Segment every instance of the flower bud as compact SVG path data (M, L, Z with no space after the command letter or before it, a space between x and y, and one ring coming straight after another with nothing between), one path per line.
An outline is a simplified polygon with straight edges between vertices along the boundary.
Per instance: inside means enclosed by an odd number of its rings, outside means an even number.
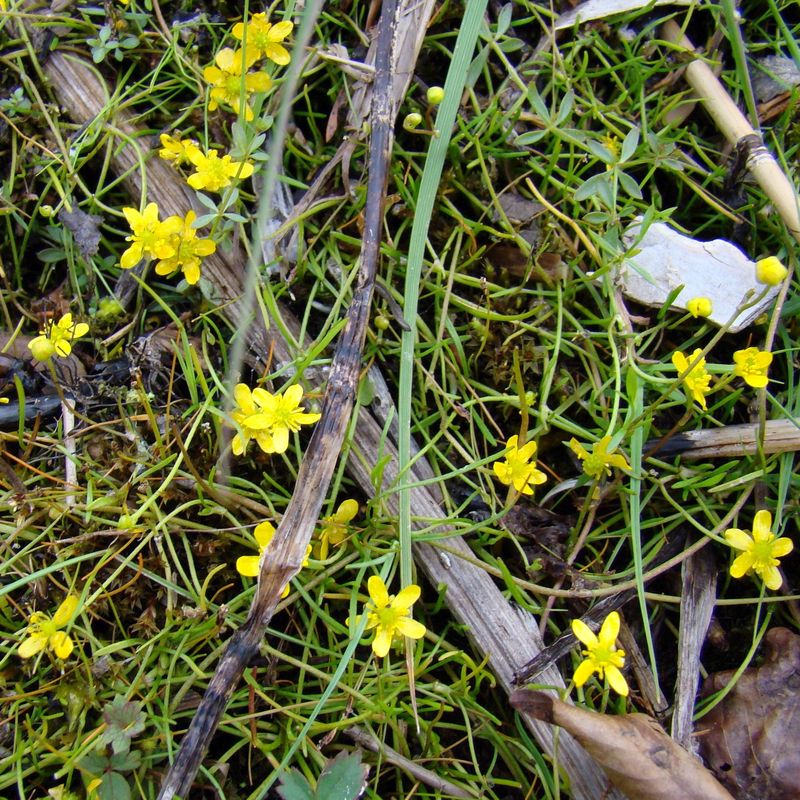
M707 317L711 315L713 309L712 302L709 298L704 296L690 299L686 304L687 311L694 317Z
M55 211L52 205L44 204L39 207L39 212L42 217L48 219L54 216Z
M422 115L416 112L408 113L403 122L403 127L405 130L412 131L416 129L422 122Z
M756 262L756 278L758 282L769 285L775 286L780 284L788 275L788 270L777 257L772 256L762 259Z
M428 103L433 106L440 104L443 100L445 95L443 87L437 86L431 86L426 93L426 98Z

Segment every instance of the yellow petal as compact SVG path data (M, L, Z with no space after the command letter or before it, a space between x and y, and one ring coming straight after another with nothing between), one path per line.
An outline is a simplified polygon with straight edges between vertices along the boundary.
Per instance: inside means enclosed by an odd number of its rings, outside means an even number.
M598 644L598 638L582 620L577 619L572 621L571 626L572 631L578 640L588 647L596 647Z
M270 41L277 42L281 41L291 34L294 26L292 21L283 20L271 26L269 33Z
M252 397L252 393L247 385L243 383L238 383L234 388L234 398L238 406L247 414L253 413L255 409Z
M380 576L374 575L369 578L367 586L369 595L376 608L383 608L387 606L389 602L389 597L387 588Z
M753 565L753 558L751 552L744 552L735 559L729 570L732 577L737 579L742 577L749 572Z
M53 622L57 628L64 627L72 618L78 606L79 599L76 595L70 594L65 598L56 611L53 617Z
M385 657L389 650L392 642L393 637L388 629L380 628L377 633L372 643L372 648L375 654L379 657Z
M627 697L629 692L628 684L620 671L616 666L610 665L605 667L605 674L612 689L618 694L623 697Z
M620 617L617 611L612 611L606 618L603 623L599 633L599 640L601 644L612 647L618 636L620 627Z
M262 550L268 546L272 539L275 533L275 527L268 521L264 521L257 525L254 531L254 537L257 543Z
M402 617L397 622L397 631L403 635L413 639L418 639L423 637L426 632L426 628L424 625L413 619L408 617Z
M780 558L786 555L793 550L793 541L786 537L781 537L773 543L771 551L773 558Z
M44 649L47 643L47 637L40 634L34 634L22 641L18 648L18 653L21 658L26 659L38 653Z
M248 577L255 577L259 575L260 556L242 556L237 559L236 566L237 571L242 575Z
M755 515L753 525L753 539L757 542L766 541L771 533L772 518L770 512L766 510L760 510Z
M49 643L51 648L59 659L66 659L71 653L74 647L74 644L70 637L63 631L56 631L50 638Z
M594 664L588 659L581 662L574 672L573 679L577 687L582 687L595 671Z
M341 503L333 516L335 521L342 524L346 524L353 520L358 512L359 508L358 502L353 499L347 499Z
M735 529L731 528L726 530L723 535L727 543L732 547L738 550L747 551L752 547L754 543L752 538L748 534L748 533L740 529Z
M419 599L421 592L419 585L411 584L399 592L392 603L392 608L403 608L408 609Z
M774 566L770 566L762 569L760 574L764 583L767 588L774 591L777 590L781 587L783 580L778 568Z

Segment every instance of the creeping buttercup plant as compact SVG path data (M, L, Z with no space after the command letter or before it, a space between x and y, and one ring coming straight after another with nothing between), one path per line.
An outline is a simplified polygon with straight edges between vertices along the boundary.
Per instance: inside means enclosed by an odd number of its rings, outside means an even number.
M796 417L797 298L793 241L761 189L719 160L725 144L709 117L689 111L660 25L673 11L623 11L598 26L581 22L530 61L530 48L553 27L518 4L467 3L420 21L421 54L397 109L374 304L349 428L307 552L212 740L195 791L242 798L270 792L300 798L417 796L574 797L578 791L559 739L558 768L507 705L493 670L498 657L518 657L518 637L484 624L490 597L513 615L531 614L553 640L571 631L578 641L556 667L573 702L623 715L654 701L633 662L633 642L669 702L683 618L676 597L700 547L718 566L715 624L722 641L753 643L702 653L705 669L741 670L767 627L795 625L790 599L798 593L794 456L769 445L774 422ZM231 635L245 623L273 535L298 487L309 440L327 438L329 420L320 418L333 350L353 304L364 223L370 119L359 115L363 97L381 88L367 47L378 29L366 3L308 21L312 4L242 13L234 4L82 3L76 13L30 14L18 0L0 0L0 169L0 351L0 542L0 681L0 795L86 799L155 797ZM620 295L609 271L632 246L628 233L659 221L704 241L738 236L773 307L740 333L714 326L702 292L681 307L637 307ZM745 4L738 21L752 61L792 49L800 31L790 0ZM791 98L760 119L767 148L792 166ZM295 207L255 232L272 166ZM737 425L756 433L750 449L680 449ZM88 67L81 97L97 100L88 117L63 94L76 81L55 70L63 62ZM578 621L601 596L629 591L639 598L592 624ZM689 30L731 30L708 4L693 10ZM744 99L750 76L731 59L722 64L724 85ZM248 298L240 288L250 262L257 292ZM428 557L445 580L425 578ZM268 162L274 144L282 146L282 163ZM464 589L463 572L483 576Z

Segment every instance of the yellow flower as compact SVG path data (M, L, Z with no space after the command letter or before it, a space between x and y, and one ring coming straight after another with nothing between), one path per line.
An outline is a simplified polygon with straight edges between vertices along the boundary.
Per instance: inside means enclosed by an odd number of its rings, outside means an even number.
M302 424L313 424L322 416L317 413L306 413L299 405L303 392L302 387L296 384L290 387L281 395L275 395L261 388L257 388L251 391L245 384L239 383L234 390L234 395L238 408L231 413L240 430L231 442L234 455L241 455L247 447L250 438L254 438L265 453L283 453L288 447L289 433L299 431Z
M768 369L773 359L773 354L769 351L761 351L754 346L743 350L736 351L733 356L735 364L734 375L743 378L748 385L754 388L763 388L767 386L769 380L767 376Z
M264 12L252 15L249 23L237 23L232 30L232 35L240 41L247 40L245 45L248 55L254 55L254 60L261 57L268 59L279 65L287 65L290 61L290 54L280 43L292 32L293 23L289 21L284 21L274 24L267 22L267 16Z
M236 564L236 569L242 576L249 577L257 577L260 570L260 560L262 555L271 541L275 533L275 528L268 520L258 524L254 530L254 537L258 546L258 555L252 556L243 556L238 558ZM307 546L306 556L302 564L303 568L308 566L308 557L311 551L311 547ZM284 588L281 597L284 598L289 595L290 587L288 583Z
M679 351L675 352L672 357L672 362L690 393L693 399L705 410L707 407L706 396L710 391L710 385L711 377L705 368L706 363L704 358L700 358L702 349L695 349L689 358ZM696 364L689 371L689 365L697 360Z
M188 154L189 158L196 171L186 180L191 187L198 190L218 191L228 186L233 179L242 180L251 176L253 172L253 163L235 161L227 154L220 157L218 152L214 150L204 153L199 149Z
M65 357L70 355L73 341L86 335L90 331L87 323L73 323L72 314L67 312L57 323L50 321L40 335L31 340L28 345L34 358L40 361L45 361L54 355Z
M318 536L318 540L314 547L315 558L322 560L327 559L330 545L336 546L342 543L347 535L347 525L354 519L359 509L358 502L350 498L341 503L334 514L322 519L322 529Z
M740 578L752 571L756 573L770 590L778 590L782 583L782 577L778 569L779 559L793 550L793 543L791 539L784 537L776 539L775 535L771 530L772 520L770 512L762 510L756 513L753 524L752 537L749 532L733 528L725 530L724 538L734 549L742 551L733 562L730 568L730 575L735 578Z
M270 419L264 414L262 406L265 399L269 394L265 389L257 388L251 391L245 384L239 382L234 389L234 398L238 407L230 414L240 430L232 439L232 452L236 455L241 455L247 449L250 439L254 438L263 451L269 453L274 452Z
M611 474L611 467L622 469L631 469L623 454L607 452L612 437L608 435L592 445L592 453L588 452L585 447L574 438L570 440L569 447L582 462L583 471L587 476L597 479Z
M199 151L199 143L193 139L177 139L168 134L161 134L160 137L162 148L159 152L160 158L173 162L177 166L190 162L190 155L194 152Z
M255 118L248 99L255 92L265 92L271 87L271 78L264 72L247 73L246 71L257 58L248 50L246 55L240 50L222 48L215 58L215 66L206 67L203 73L204 79L211 85L210 100L208 108L212 111L218 108L220 104L229 106L235 113L239 113L240 107L244 101L244 115L247 122Z
M620 670L624 665L625 655L624 650L615 648L620 626L619 612L613 611L605 618L598 635L594 634L582 620L572 620L572 633L587 647L581 653L586 657L575 670L574 679L576 686L581 687L596 672L601 680L605 675L612 689L624 697L628 695L629 689L626 681Z
M788 274L788 269L782 264L778 258L772 256L756 261L756 278L758 282L765 284L774 286L783 282Z
M191 285L196 284L200 277L200 262L202 258L215 252L216 248L215 242L209 238L197 239L197 230L193 225L197 215L191 209L184 218L177 216L170 217L164 221L164 225L175 231L170 234L170 241L174 249L174 254L168 258L160 260L157 264L155 270L158 275L168 275L179 268L183 271L186 281Z
M264 414L269 420L272 439L272 450L265 450L269 452L282 453L288 448L289 438L289 433L299 431L301 426L305 424L312 424L318 421L322 415L318 413L307 413L299 405L303 395L303 388L298 384L293 384L283 394L277 395L265 392L266 397L258 401L262 408Z
M713 310L712 301L706 296L691 298L686 304L687 311L694 317L706 317L710 316Z
M518 448L518 438L516 435L509 438L506 444L505 457L503 461L496 461L493 466L494 472L503 485L513 485L516 490L524 494L532 494L533 490L530 485L539 485L546 481L546 475L535 467L537 462L529 463L537 451L537 444L532 441Z
M122 208L132 232L131 236L126 237L126 241L133 242L122 255L119 265L124 269L134 268L144 258L153 257L163 259L174 255L174 249L170 241L171 228L165 226L159 219L159 211L156 203L151 201L141 213L135 209L130 207Z
M31 616L27 631L27 636L19 646L18 651L20 658L27 659L48 648L60 659L66 659L71 653L74 647L74 643L68 634L58 629L65 627L73 617L78 605L78 597L74 595L68 595L60 605L51 619L48 614L41 612L34 612Z
M377 629L371 647L378 657L386 656L394 639L399 636L406 636L416 640L426 634L426 627L413 619L410 613L411 607L419 598L421 591L419 586L412 584L401 590L397 596L390 596L386 586L380 576L371 576L368 581L368 590L371 602L365 609L367 616L366 630Z

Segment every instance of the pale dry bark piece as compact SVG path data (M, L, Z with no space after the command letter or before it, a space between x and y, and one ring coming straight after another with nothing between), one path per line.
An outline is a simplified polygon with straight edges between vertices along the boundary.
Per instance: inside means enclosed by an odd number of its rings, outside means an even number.
M684 77L695 92L716 125L731 145L736 146L743 140L750 142L750 155L747 161L747 167L775 208L793 236L800 242L800 214L798 207L800 200L796 190L777 162L764 145L758 132L754 130L710 68L703 61L693 58L695 47L673 20L668 20L661 29L666 40L685 49L690 60L685 69Z
M528 613L510 606L487 573L476 565L476 558L462 537L449 533L436 486L413 486L411 502L417 528L436 526L448 538L439 545L416 544L415 557L433 586L447 586L445 599L456 618L464 624L478 652L489 657L489 664L506 692L512 690L514 670L532 659L543 647L536 622ZM219 251L203 261L203 274L215 287L231 325L246 334L250 353L272 358L277 364L293 363L296 349L273 328L268 331L260 317L248 316L242 294L246 255L241 247L226 255ZM80 59L54 52L44 66L60 103L79 124L108 126L104 110L109 108L107 89L96 71ZM575 800L618 799L603 773L570 736L562 734L555 743L551 726L525 716L525 721L544 751L552 755L556 746L559 768L567 777ZM157 202L163 214L182 214L195 205L191 191L167 164L153 155L151 145L131 123L129 115L119 112L113 116L113 128L140 142L140 151L146 162L147 200ZM368 411L361 409L348 468L365 493L371 496L375 491L371 472L379 460L388 455L390 459L383 473L385 491L394 484L397 476L397 454L394 445L383 435L382 426ZM135 149L121 141L112 159L113 170L125 175L134 199L142 188L142 177ZM552 667L539 678L543 682L563 689L564 683L559 671ZM418 459L412 473L419 480L432 476L432 471L424 459ZM282 324L294 332L300 328L285 309L281 309ZM385 499L391 511L396 511L396 498L388 494Z
M704 643L716 600L717 570L713 555L706 548L690 556L682 565L682 585L680 609L680 624L678 642L678 660L674 707L671 730L672 739L691 752L696 752L697 744L693 734L693 716L699 681L700 654Z
M700 762L670 738L651 717L640 714L613 716L584 710L563 702L549 693L522 689L513 693L510 699L512 706L569 731L602 766L614 786L632 800L735 800Z

